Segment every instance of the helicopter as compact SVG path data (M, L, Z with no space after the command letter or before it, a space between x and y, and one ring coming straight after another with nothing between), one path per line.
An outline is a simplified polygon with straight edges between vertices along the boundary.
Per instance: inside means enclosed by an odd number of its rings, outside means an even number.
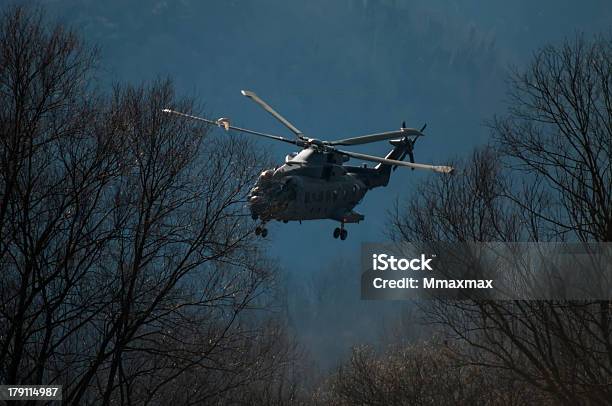
M294 145L302 149L286 156L283 164L277 167L264 170L246 197L252 218L262 222L255 229L255 234L265 238L268 233L266 223L273 220L284 222L327 219L338 221L341 225L335 228L332 234L335 239L345 240L348 234L345 223L359 223L365 217L353 210L370 189L387 186L392 172L399 167L428 170L449 175L454 171L452 167L415 163L413 150L416 140L424 135L426 124L419 130L406 127L404 121L399 130L371 134L331 141L316 139L307 136L252 91L242 90L242 94L259 105L293 133L295 137L289 138L233 126L228 118L212 120L165 108L163 112L211 124L225 129L253 135ZM342 150L336 147L367 144L388 139L393 148L384 158ZM351 158L378 163L375 167L343 165ZM409 162L402 161L408 155Z

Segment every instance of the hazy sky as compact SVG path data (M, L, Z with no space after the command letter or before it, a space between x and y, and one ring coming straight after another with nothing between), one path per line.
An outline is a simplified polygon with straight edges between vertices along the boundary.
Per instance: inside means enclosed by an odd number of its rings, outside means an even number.
M427 122L426 137L416 144L416 160L425 163L441 163L487 141L488 133L482 122L504 111L504 77L509 65L523 66L537 48L549 43L556 44L580 31L588 34L609 32L612 21L612 8L609 1L548 0L544 1L320 0L195 1L47 0L42 3L50 14L78 28L88 40L102 47L103 80L137 82L165 74L173 78L181 92L200 97L210 117L230 117L235 125L288 135L286 130L252 102L240 95L240 89L252 89L308 135L327 140L398 128L403 120L415 128ZM333 240L334 221L319 221L296 224L269 224L270 253L278 257L286 270L299 280L335 257L358 258L360 242L384 240L385 225L396 198L406 197L425 174L416 171L396 170L388 188L371 191L356 210L366 215L365 223L348 226L348 241ZM271 150L279 162L292 149L263 140L260 145ZM383 142L354 149L384 155L391 147Z

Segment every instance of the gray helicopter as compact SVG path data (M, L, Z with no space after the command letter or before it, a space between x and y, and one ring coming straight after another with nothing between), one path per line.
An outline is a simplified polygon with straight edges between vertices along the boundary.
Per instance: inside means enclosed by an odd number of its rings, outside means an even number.
M426 125L419 130L405 127L405 122L399 130L360 136L333 141L326 141L308 137L266 103L253 92L243 90L242 94L254 101L295 134L293 139L232 126L227 118L211 120L164 108L163 113L173 114L219 126L227 131L232 130L288 143L303 148L298 152L294 152L286 156L283 165L263 171L248 195L248 203L253 220L259 219L261 223L255 230L256 234L266 238L268 232L265 226L268 221L275 220L284 222L309 220L330 219L340 222L340 227L336 227L333 232L333 237L345 240L348 234L344 224L351 223L358 223L364 219L363 215L352 210L360 202L368 191L374 188L387 185L392 171L401 166L413 169L423 169L447 174L453 171L453 167L428 165L414 162L413 148L417 139L422 136ZM376 142L388 139L393 148L384 158L337 149L336 146L352 146ZM375 167L343 165L351 158L378 163ZM407 155L410 162L402 161Z

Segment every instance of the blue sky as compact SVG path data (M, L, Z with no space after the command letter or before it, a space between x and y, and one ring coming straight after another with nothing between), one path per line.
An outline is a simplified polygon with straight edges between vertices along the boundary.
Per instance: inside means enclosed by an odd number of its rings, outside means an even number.
M504 111L505 76L509 66L523 67L535 50L548 43L556 44L580 31L589 34L609 32L612 21L612 9L608 1L527 1L359 0L309 1L253 0L197 1L47 0L41 2L51 15L79 29L87 40L102 47L102 80L137 82L167 75L173 78L181 92L198 97L206 106L204 113L212 117L230 117L235 125L288 135L285 129L257 106L239 94L241 89L252 89L308 135L326 140L396 129L404 119L409 126L418 127L427 122L426 136L416 145L416 160L425 163L440 163L469 152L474 146L487 142L488 132L482 122ZM358 259L360 242L383 240L389 211L397 198L405 199L425 173L398 169L387 188L370 192L357 210L366 216L364 224L350 225L348 241L332 239L333 221L322 221L269 226L270 253L278 258L286 272L299 280L336 258ZM291 149L265 141L257 141L280 161ZM384 155L391 147L383 142L353 149L362 152Z

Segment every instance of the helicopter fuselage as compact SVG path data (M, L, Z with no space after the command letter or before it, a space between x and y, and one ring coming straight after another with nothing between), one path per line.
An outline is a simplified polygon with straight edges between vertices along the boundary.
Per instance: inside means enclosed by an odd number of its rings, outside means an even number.
M375 168L343 166L336 156L328 156L324 153L304 150L308 152L288 156L285 164L280 167L263 171L249 195L249 205L253 218L258 218L262 220L297 221L323 219L331 219L346 223L359 222L364 216L351 211L363 198L370 188L386 185L388 177Z
M351 174L346 174L326 180L297 174L295 175L283 175L269 181L259 182L251 193L249 201L252 214L263 220L299 221L304 220L327 219L340 219L344 214L348 214L362 199L367 192L367 188L363 182ZM348 217L346 222L350 222Z

